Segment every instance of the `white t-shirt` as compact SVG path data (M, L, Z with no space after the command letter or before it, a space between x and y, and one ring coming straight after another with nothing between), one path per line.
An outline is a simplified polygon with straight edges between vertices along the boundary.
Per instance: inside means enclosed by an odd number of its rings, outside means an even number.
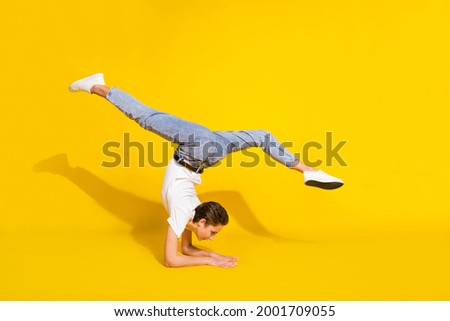
M196 207L201 203L197 196L194 184L201 184L201 175L191 171L179 164L172 158L169 162L165 172L164 180L161 194L162 198L163 204L170 216L167 220L179 239L190 219L194 216Z

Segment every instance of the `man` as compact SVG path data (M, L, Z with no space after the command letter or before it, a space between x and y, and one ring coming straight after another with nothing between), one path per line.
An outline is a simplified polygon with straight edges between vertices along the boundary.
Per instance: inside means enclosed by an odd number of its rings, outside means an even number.
M192 233L196 234L197 240L213 240L215 236L228 222L228 216L226 210L219 204L215 202L209 202L201 203L196 194L195 185L201 184L201 174L205 168L210 167L221 160L229 153L252 147L260 147L270 156L287 167L303 173L305 184L325 189L334 189L343 185L343 181L304 164L280 144L271 133L265 130L223 131L212 131L207 128L146 106L127 93L115 87L110 88L105 85L103 74L98 73L76 81L70 85L69 90L73 92L86 92L105 98L130 118L136 121L142 127L170 141L179 145L168 165L166 170L161 197L164 205L169 214L165 248L165 264L169 267L177 267L201 265L209 265L223 267L236 267L237 258L199 249L192 245ZM182 254L178 254L178 241L181 237L181 244Z

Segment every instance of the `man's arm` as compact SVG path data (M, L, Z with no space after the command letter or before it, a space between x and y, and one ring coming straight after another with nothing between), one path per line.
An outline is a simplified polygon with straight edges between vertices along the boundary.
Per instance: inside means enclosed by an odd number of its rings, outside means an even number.
M168 267L182 267L204 265L209 265L223 267L234 267L235 263L228 260L220 259L204 256L189 256L183 255L178 253L178 238L173 230L169 224L166 237L165 250L165 265Z
M192 232L188 230L184 230L183 234L182 235L182 242L181 247L182 253L186 255L199 257L203 256L204 257L208 257L220 259L220 258L229 260L234 261L234 262L238 260L237 258L230 256L226 256L210 251L203 250L196 247L192 244Z

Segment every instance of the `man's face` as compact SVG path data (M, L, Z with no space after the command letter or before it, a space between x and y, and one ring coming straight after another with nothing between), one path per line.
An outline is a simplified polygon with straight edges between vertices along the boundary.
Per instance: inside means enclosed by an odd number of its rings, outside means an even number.
M201 219L198 223L197 221L198 226L196 235L199 241L206 240L210 240L212 241L217 233L221 230L223 226L219 224L215 226L211 225L206 225L206 223L205 219Z

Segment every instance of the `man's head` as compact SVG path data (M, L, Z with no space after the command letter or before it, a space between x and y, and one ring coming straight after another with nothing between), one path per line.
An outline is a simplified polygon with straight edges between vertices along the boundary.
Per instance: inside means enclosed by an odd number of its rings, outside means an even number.
M226 211L219 203L215 202L205 202L195 207L195 214L192 221L197 227L196 232L198 240L213 240L215 235L222 229L222 227L228 223L229 219L228 215Z

